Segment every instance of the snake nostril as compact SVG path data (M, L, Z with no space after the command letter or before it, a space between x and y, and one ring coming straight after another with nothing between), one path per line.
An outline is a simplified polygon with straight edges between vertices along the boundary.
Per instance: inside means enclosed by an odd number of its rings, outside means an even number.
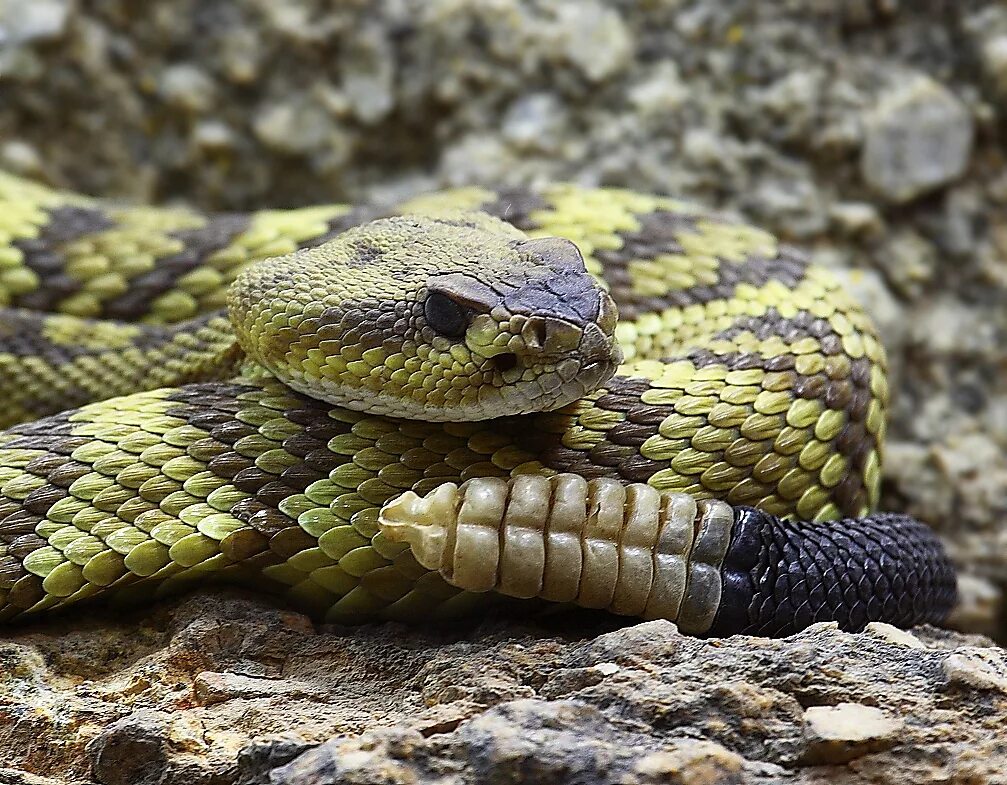
M516 355L512 353L503 353L493 357L493 362L498 370L502 372L510 370L516 367L518 361Z
M539 348L545 347L548 335L546 324L545 322L538 322L534 324L533 331L534 338Z
M546 342L549 337L549 333L546 321L543 317L532 317L527 320L522 329L521 335L524 341L526 348L532 351L543 351L546 347Z

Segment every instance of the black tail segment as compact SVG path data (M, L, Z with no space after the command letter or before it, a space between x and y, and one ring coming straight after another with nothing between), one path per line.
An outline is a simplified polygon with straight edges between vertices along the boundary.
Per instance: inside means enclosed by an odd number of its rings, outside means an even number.
M774 636L789 635L819 621L836 621L842 630L859 631L870 621L884 621L903 628L926 622L941 623L957 600L955 571L937 536L929 528L910 517L898 514L878 514L864 518L818 523L784 521L753 508L739 507L736 511L732 540L722 566L723 592L719 611L707 635L722 636L741 633Z

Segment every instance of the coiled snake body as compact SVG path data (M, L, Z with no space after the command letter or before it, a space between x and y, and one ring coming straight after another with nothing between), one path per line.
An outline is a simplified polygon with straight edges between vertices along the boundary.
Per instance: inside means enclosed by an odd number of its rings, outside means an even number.
M470 611L496 592L676 620L688 632L784 634L826 619L855 630L873 619L904 625L941 620L955 599L954 574L935 535L906 516L870 513L877 503L887 395L883 350L869 321L828 275L766 233L667 199L623 191L562 186L505 191L466 188L430 195L387 211L337 206L207 217L189 210L117 206L0 175L0 402L0 618L11 619L97 596L144 599L212 578L266 585L317 617L340 622L444 618Z

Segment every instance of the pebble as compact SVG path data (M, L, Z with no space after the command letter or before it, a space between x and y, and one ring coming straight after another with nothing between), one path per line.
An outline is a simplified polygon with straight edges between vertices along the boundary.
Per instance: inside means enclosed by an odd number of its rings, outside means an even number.
M565 109L553 93L532 93L516 99L507 110L502 119L501 132L508 140L519 147L543 150L555 149L559 142L564 127Z
M42 171L42 161L36 148L28 142L20 139L12 139L0 145L0 161L3 167L9 171L28 176L37 175Z
M910 632L896 627L890 624L881 622L871 622L866 625L865 633L878 637L895 645L916 649L926 649L925 644L917 637Z
M1000 93L1007 94L1007 33L990 38L983 44L981 52L984 71Z
M967 108L950 90L928 77L918 77L900 80L897 86L883 93L874 109L865 119L866 133L860 164L862 177L871 188L890 201L901 205L957 179L964 172L971 154L974 131L972 118Z
M636 83L629 89L628 98L638 111L647 114L665 111L674 111L686 102L689 92L688 84L683 80L677 65L674 61L665 60L658 63L648 71L644 79Z
M60 38L65 30L70 9L68 0L7 0L0 4L0 44L9 43L28 43L38 41L50 41Z
M611 77L629 65L633 52L633 38L618 11L594 0L567 0L556 7L556 25L561 50L567 60L577 66L587 79L593 82L600 82Z
M200 148L208 150L225 150L233 147L236 139L233 129L227 124L221 121L207 120L198 123L193 131L193 137Z
M177 108L192 112L206 111L213 105L216 93L215 84L202 69L192 64L180 63L168 67L162 72L159 82L159 92L168 103Z
M333 130L333 123L327 113L307 101L286 101L263 105L261 112L254 122L254 129L257 137L269 147L286 153L305 154L325 146Z
M868 202L858 202L837 202L829 207L829 216L834 224L844 235L857 238L870 239L877 238L882 235L885 229L884 221L878 209Z
M991 650L973 650L961 649L945 657L942 666L945 675L951 685L985 691L995 691L1007 693L1007 662L999 651Z
M845 763L872 752L877 752L891 747L896 743L904 724L881 709L857 703L840 703L834 706L812 706L804 712L804 739L807 746L805 756L807 762L817 764L834 764Z

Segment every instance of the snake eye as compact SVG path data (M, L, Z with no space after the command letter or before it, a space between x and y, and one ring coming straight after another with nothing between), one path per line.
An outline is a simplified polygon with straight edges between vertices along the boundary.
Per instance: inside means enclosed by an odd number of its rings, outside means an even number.
M429 292L424 303L424 315L427 324L438 333L446 337L457 338L465 334L468 322L466 311L462 306L441 292Z

